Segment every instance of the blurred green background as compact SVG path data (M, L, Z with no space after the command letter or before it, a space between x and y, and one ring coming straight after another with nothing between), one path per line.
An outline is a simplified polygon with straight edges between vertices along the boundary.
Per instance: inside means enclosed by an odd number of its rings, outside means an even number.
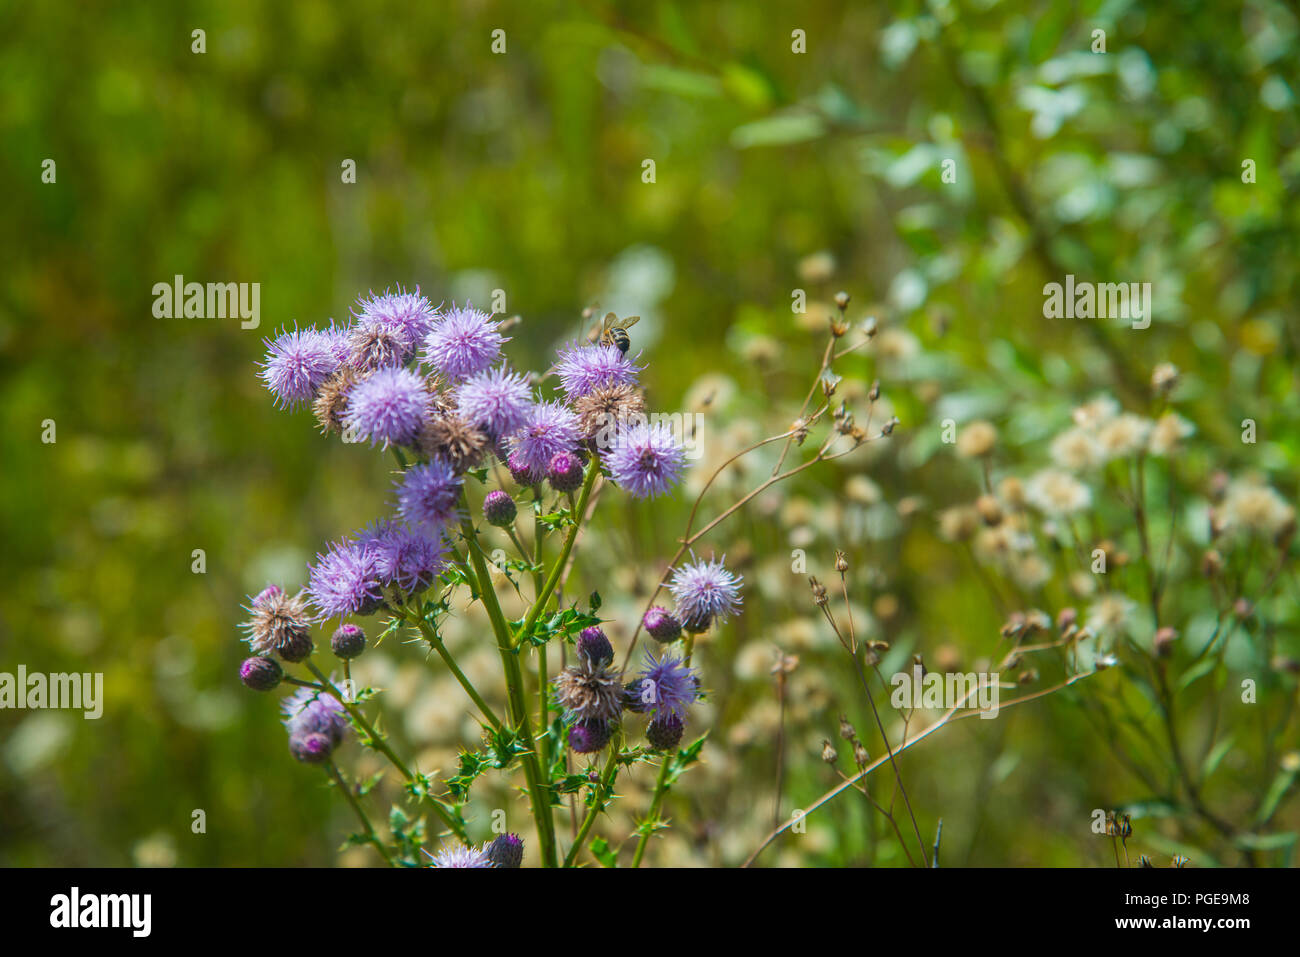
M903 648L989 654L1001 621L963 562L919 515L979 494L978 471L940 451L939 421L985 417L999 424L1004 462L1041 464L1043 439L1098 390L1144 410L1151 366L1167 359L1184 371L1180 408L1212 448L1192 470L1254 468L1296 501L1300 127L1296 110L1299 21L1295 4L1151 2L685 4L304 3L7 4L0 8L0 166L6 186L0 291L0 671L103 671L107 704L99 722L68 712L0 712L0 864L330 865L351 820L317 773L290 760L274 701L238 685L240 605L270 577L294 587L317 548L386 511L390 476L380 455L322 439L307 414L280 415L255 376L263 338L281 327L343 320L360 292L415 283L436 302L507 296L515 364L544 370L554 344L579 333L584 305L636 315L652 408L695 409L706 395L716 448L786 428L817 369L830 297L849 290L851 319L876 315L889 344L838 365L850 398L878 376L900 425L896 436L764 498L708 539L749 581L747 615L700 655L716 727L699 776L670 808L681 827L651 853L661 863L737 863L771 822L773 688L760 647L801 654L799 699L789 715L785 814L835 784L818 757L841 709L869 728L847 667L789 564L796 547L824 579L840 547L861 576L860 619ZM926 741L905 762L925 832L943 815L950 864L1093 864L1111 853L1086 830L1087 814L1135 795L1068 702L1049 699ZM578 571L627 622L685 521L689 499L637 507L610 495L611 531L583 546L607 559ZM402 749L446 768L464 708L423 692L423 654L393 645L365 659ZM1099 281L1152 281L1158 310L1150 330L1042 317L1042 286L1069 273ZM261 283L261 328L246 331L233 319L155 319L152 286L180 274L188 281ZM822 816L767 863L860 862L865 814L857 804ZM1262 759L1247 747L1229 765L1248 776ZM1259 445L1237 441L1245 417L1259 422ZM807 290L808 314L791 314L792 290ZM207 834L190 833L194 808L207 811ZM192 53L192 30L206 30L206 53ZM344 160L356 160L356 184L340 181ZM505 30L506 53L492 53L492 30ZM206 573L191 571L193 549L205 550ZM41 182L43 160L56 161L56 182ZM57 442L41 442L44 420L56 422Z

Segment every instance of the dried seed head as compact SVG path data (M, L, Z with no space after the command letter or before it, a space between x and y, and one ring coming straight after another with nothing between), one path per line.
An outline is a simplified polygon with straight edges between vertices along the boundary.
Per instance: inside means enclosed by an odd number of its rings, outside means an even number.
M846 309L849 304L851 298L847 292L841 291L836 293L834 300L838 309L842 312Z
M987 526L999 526L1003 520L1003 512L1000 504L994 496L984 495L978 498L975 504L976 509Z
M433 416L416 439L415 448L424 457L428 459L439 457L445 460L458 475L479 465L488 446L487 435L455 413L445 413Z
M565 669L554 679L556 688L556 699L571 720L582 722L598 721L602 723L617 720L622 711L624 700L624 690L620 674L609 669L603 661L595 662L584 656L580 656L579 664Z
M621 423L644 412L644 394L630 383L596 388L576 399L573 404L573 410L578 418L579 429L585 438L593 440L600 439L599 445L609 446Z
M848 570L849 564L845 553L841 550L836 550L835 557L835 565L836 571L842 575Z
M868 753L861 741L856 739L853 741L854 749L854 760L859 769L864 769L869 762L870 758Z
M839 715L839 732L841 737L846 740L852 740L856 738L856 732L855 730L844 714Z
M358 374L354 369L344 366L334 373L321 385L313 404L313 412L324 433L342 433L345 427L343 419L347 409L349 392L359 380Z
M822 760L829 765L834 765L838 757L838 753L829 740L824 739L823 743Z
M817 579L815 576L810 576L809 580L812 591L814 603L821 607L825 607L828 602L828 597L826 589Z

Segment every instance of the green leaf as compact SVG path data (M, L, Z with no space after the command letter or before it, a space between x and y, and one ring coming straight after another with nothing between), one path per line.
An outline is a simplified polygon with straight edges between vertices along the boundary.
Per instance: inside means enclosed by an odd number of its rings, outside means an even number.
M601 837L596 837L591 840L589 848L594 857L605 867L617 867L617 851L610 847L607 841Z

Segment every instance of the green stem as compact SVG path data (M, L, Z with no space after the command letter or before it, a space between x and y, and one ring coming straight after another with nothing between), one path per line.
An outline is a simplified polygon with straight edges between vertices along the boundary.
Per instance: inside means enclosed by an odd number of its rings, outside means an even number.
M434 648L465 691L494 729L499 731L502 726L501 721L460 668L445 646L441 638L430 624L424 619L411 615L406 619L415 625L429 644Z
M382 737L365 718L361 713L333 684L309 658L304 662L307 668L317 677L324 689L328 690L343 706L367 735L371 746L385 756L409 783L415 783L415 777ZM447 828L465 843L470 844L463 827L446 810L438 800L431 795L426 794L427 802L434 810Z
M333 761L329 761L326 766L339 788L343 793L361 822L370 842L375 848L389 867L395 866L384 845L375 832L368 818L339 769Z
M510 722L517 727L526 749L522 761L528 786L529 798L538 833L544 867L556 867L558 862L552 816L548 797L543 791L542 775L530 718L524 698L522 674L508 625L501 610L473 525L467 517L461 520L461 528L475 576L479 593L495 633L506 679ZM462 490L465 515L470 514L467 494Z
M656 818L668 788L669 769L673 755L667 752L657 778L649 811L645 820L647 824ZM640 835L633 859L632 868L640 867L652 831L648 828ZM685 651L684 664L689 667L693 652L694 637L688 633L684 640Z
M610 743L606 764L591 804L564 862L564 868L573 867L578 855L592 828L598 815L603 811L610 794L619 763L618 759L622 744L622 730L615 732L614 738Z
M560 554L551 571L540 595L530 611L519 633L521 643L531 632L557 586L571 552L596 479L599 474L599 459L594 453L577 503L571 516L572 524L566 537Z

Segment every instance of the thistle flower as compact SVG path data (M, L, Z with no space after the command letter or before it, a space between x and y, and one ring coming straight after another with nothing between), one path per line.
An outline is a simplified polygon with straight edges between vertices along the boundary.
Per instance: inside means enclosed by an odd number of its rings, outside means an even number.
M575 449L580 439L576 415L564 404L557 402L537 402L526 411L521 427L510 436L508 443L512 456L532 473L545 473L553 457L560 453L569 452Z
M576 642L577 651L580 656L595 665L612 662L615 654L612 645L602 629L597 626L591 626L581 631Z
M450 412L433 415L415 441L415 449L426 458L443 458L458 475L479 465L489 442L486 435L457 414Z
M556 700L564 710L566 720L575 723L591 721L617 721L623 707L624 693L620 675L609 668L606 660L594 660L580 654L578 664L564 669L554 679Z
M283 332L275 340L265 340L268 351L259 374L269 390L276 396L278 407L292 409L312 400L317 390L340 365L332 342L315 328Z
M539 484L546 477L544 472L535 472L529 468L518 454L510 453L506 460L507 467L516 483L522 486L529 487Z
M645 667L635 682L635 693L641 705L637 710L649 710L653 720L662 723L672 718L684 723L687 710L692 703L699 698L699 680L693 670L681 659L668 655L656 659L653 653L647 652Z
M395 584L408 594L415 594L428 587L445 566L447 549L441 541L416 530L391 521L385 521L359 535L357 541L369 550L375 559L377 576L381 584Z
M556 368L566 394L571 401L588 394L599 388L636 384L640 369L615 346L598 344L591 346L576 346L560 352Z
M240 670L240 677L243 684L250 689L258 691L268 691L278 686L282 679L283 672L279 664L271 657L255 656L247 659L242 663Z
M497 527L506 528L513 524L517 513L517 506L509 494L501 490L494 490L484 497L483 506L484 516L488 523Z
M578 418L579 430L584 437L595 442L597 450L602 452L611 447L619 430L632 419L641 415L644 410L644 397L641 391L631 384L620 384L596 388L574 400L573 409Z
M574 491L581 487L583 482L584 470L581 459L577 455L567 452L561 452L552 457L547 470L547 479L554 490L561 493L566 493Z
M366 637L364 631L356 625L349 623L343 623L334 633L331 639L331 648L334 654L341 659L350 659L358 657L366 649Z
M313 412L324 433L341 433L344 429L350 392L359 380L357 372L350 367L342 366L324 381L317 392L313 405Z
M433 323L423 340L424 347L423 360L451 380L460 380L484 371L496 361L500 354L502 344L507 341L498 330L498 325L489 314L472 308L468 303L464 309L454 308Z
M368 615L382 604L383 599L375 554L365 546L346 541L330 545L325 555L318 554L316 564L309 567L309 582L306 592L322 619L352 615Z
M697 632L705 631L713 621L724 622L741 608L740 586L744 579L727 570L724 564L724 560L696 561L675 569L669 588L676 603L676 615L686 629Z
M1088 487L1067 473L1058 470L1048 469L1035 474L1025 486L1025 496L1027 501L1046 514L1056 516L1069 515L1087 508L1091 502L1091 493Z
M656 606L649 609L643 617L643 625L650 636L661 642L671 642L679 637L681 630L681 624L673 614L663 607Z
M576 723L568 731L568 742L570 747L575 753L588 754L599 752L608 744L612 734L612 729L608 722L601 720Z
M511 371L504 365L468 377L456 390L457 412L466 421L482 429L493 439L505 438L523 424L531 403L527 380L521 375Z
M437 312L426 297L421 295L418 287L412 292L405 291L399 284L395 292L387 291L379 295L371 294L370 298L358 300L359 312L355 312L359 322L373 322L399 331L404 339L413 346L423 340L438 317Z
M457 519L457 505L461 492L462 481L445 461L435 460L407 470L397 488L397 506L399 514L409 525L435 532Z
M410 358L411 344L402 328L379 319L362 319L350 328L348 341L350 350L349 361L357 369L367 372L372 372L382 368L401 366Z
M437 855L427 855L431 860L429 866L436 868L489 868L495 866L487 851L487 847L477 847L455 844L444 845Z
M320 334L330 349L335 358L338 369L346 366L350 358L350 348L348 342L350 328L346 326L336 326L332 320L328 329L320 330Z
M403 367L381 368L352 388L344 420L347 427L374 445L381 444L385 448L392 444L407 445L412 444L424 427L429 414L430 400L423 378Z
M605 462L615 482L637 498L647 498L666 493L679 479L685 463L685 456L670 427L660 422L652 426L638 422L621 431L606 457Z
M314 650L309 628L309 617L302 592L295 596L289 596L273 584L253 598L248 607L250 618L245 625L248 635L246 639L253 653L260 656L276 653L285 661L294 662L303 660Z
M485 847L486 855L497 868L520 868L523 859L524 845L522 840L517 834L507 833L499 836Z
M334 744L328 735L313 732L291 734L289 740L289 748L294 757L301 762L311 764L321 764L328 760L334 749Z
M291 736L310 734L323 734L336 746L342 742L349 726L346 710L341 702L330 693L303 686L282 703L282 720Z
M647 727L646 738L651 747L659 751L666 751L675 748L680 742L684 732L684 721L673 715L669 714L651 721Z

